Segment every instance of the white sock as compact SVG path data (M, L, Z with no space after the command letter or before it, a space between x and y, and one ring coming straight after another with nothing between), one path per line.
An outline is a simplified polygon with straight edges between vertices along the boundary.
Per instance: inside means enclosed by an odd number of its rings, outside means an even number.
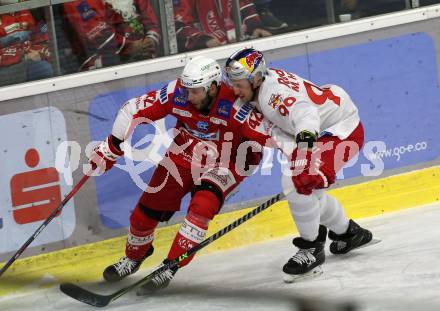
M322 189L314 191L315 195L319 198L320 208L320 223L326 226L330 230L338 234L343 234L347 231L349 223L349 219L347 218L344 210L340 203L334 198L327 194L325 190Z

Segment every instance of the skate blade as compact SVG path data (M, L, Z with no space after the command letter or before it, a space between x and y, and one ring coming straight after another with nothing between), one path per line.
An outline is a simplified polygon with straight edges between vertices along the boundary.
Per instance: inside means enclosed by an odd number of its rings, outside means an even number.
M157 287L152 284L152 283L148 283L142 286L137 289L136 294L137 296L141 296L152 295L157 293L165 289L168 286L164 287Z
M356 248L354 249L360 249L366 247L367 247L380 243L382 240L378 238L371 238L373 239L369 242L363 245Z
M139 296L143 296L152 295L158 291L159 290L151 290L153 289L143 287L139 287L136 292L136 295Z
M316 267L310 271L304 274L296 275L292 275L285 273L283 279L284 282L287 283L294 283L308 279L316 277L322 274L323 274L323 270L321 266L318 266Z

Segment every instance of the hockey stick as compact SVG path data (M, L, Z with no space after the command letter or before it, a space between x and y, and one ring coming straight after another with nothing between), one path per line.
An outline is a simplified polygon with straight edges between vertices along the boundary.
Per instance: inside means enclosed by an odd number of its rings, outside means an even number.
M90 174L89 173L82 177L82 178L78 183L63 200L59 205L48 217L38 228L34 233L9 260L0 270L0 277L24 251L35 239L45 228L57 215L63 208L67 203L77 192L88 179Z
M113 301L135 288L147 283L167 269L176 267L180 262L189 257L213 242L232 230L256 215L265 210L270 206L279 201L285 197L285 193L281 193L271 198L240 218L209 237L174 260L169 261L158 267L148 275L140 280L109 295L102 295L91 292L76 285L71 283L64 283L60 285L60 290L67 295L79 301L97 307L104 307Z

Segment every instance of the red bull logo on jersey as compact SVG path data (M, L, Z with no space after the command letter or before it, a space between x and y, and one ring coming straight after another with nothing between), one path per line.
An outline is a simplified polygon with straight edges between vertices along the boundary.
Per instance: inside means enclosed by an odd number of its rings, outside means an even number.
M272 94L269 101L269 105L275 109L281 104L283 100L281 96L282 95L276 94Z
M241 64L251 73L253 72L256 67L258 67L259 64L263 58L263 54L257 51L255 51L250 54L240 59L239 62Z

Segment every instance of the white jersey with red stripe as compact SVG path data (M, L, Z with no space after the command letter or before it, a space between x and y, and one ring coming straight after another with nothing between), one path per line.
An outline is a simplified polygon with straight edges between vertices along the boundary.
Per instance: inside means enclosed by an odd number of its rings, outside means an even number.
M357 109L350 97L341 87L334 85L325 85L320 87L315 85L309 81L295 74L278 69L270 68L259 90L258 99L255 105L260 112L275 125L273 136L277 142L294 141L297 134L305 130L318 133L320 136L325 135L337 136L341 139L347 138L359 124L360 120Z

